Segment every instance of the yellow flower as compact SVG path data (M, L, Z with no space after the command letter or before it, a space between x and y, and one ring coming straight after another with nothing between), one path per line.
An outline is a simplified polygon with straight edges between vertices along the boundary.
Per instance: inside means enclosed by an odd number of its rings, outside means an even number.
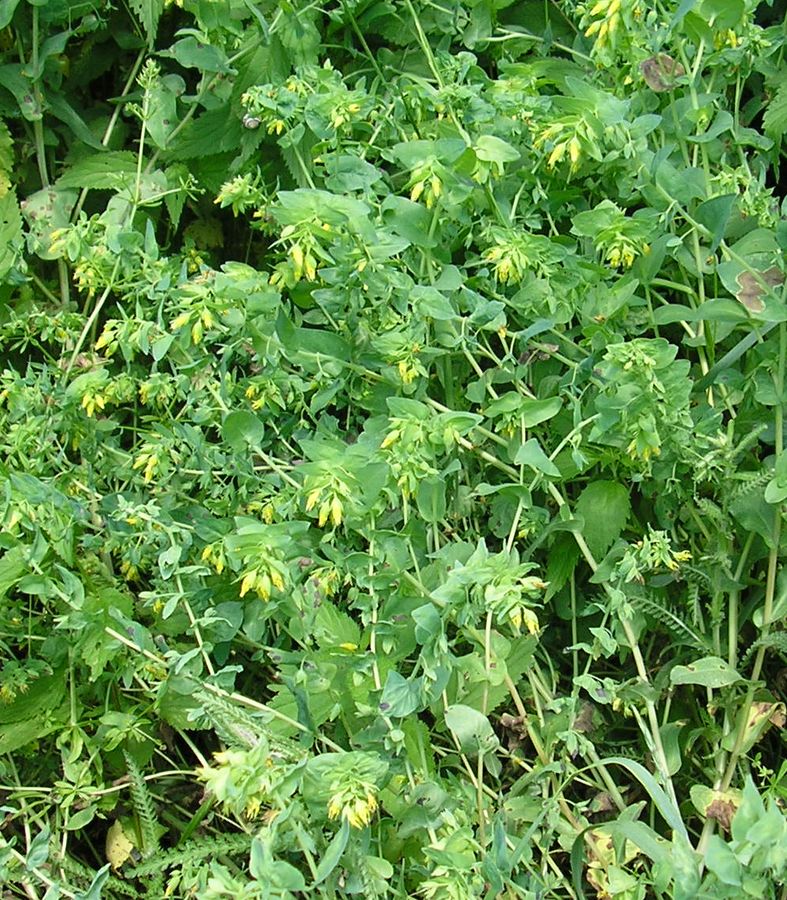
M258 572L256 569L252 569L245 574L242 581L240 591L240 597L243 597L254 587L257 580Z
M381 449L387 449L393 445L399 439L400 435L400 431L398 429L394 429L388 433L384 439L381 444Z
M522 613L525 626L531 635L538 635L540 631L540 626L537 617L533 611L527 608L524 608Z
M341 524L343 512L343 506L339 497L335 493L331 501L331 519L335 527L337 527Z
M105 398L99 394L90 392L86 392L82 398L81 405L85 410L88 417L92 417L94 414L96 409L101 410L105 409Z
M176 317L171 323L170 327L172 331L178 330L184 326L190 319L190 312L183 312Z
M572 171L575 171L579 163L581 152L581 143L575 135L568 143L568 152Z
M328 805L328 815L330 819L336 819L340 816L348 821L351 827L359 829L368 825L378 805L376 797L370 790L363 796L354 796L346 791L340 791L331 798Z
M284 586L284 581L280 573L275 569L271 569L270 576L271 581L274 587L279 590L283 590Z
M549 168L552 168L564 158L568 147L568 143L566 140L555 145L549 157L547 164Z

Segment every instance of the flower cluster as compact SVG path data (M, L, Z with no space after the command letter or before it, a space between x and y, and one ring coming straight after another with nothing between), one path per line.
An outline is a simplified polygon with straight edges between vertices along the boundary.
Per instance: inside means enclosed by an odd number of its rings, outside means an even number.
M686 550L673 550L668 532L661 530L654 530L649 527L648 535L628 548L616 568L616 573L626 582L644 582L644 573L662 571L677 572L682 564L691 559L691 552Z
M493 270L496 280L502 283L516 284L521 282L526 273L531 271L540 276L547 276L553 272L556 264L564 255L564 250L543 235L533 234L520 229L495 227L490 229L489 236L494 243L484 253L484 260L493 264Z

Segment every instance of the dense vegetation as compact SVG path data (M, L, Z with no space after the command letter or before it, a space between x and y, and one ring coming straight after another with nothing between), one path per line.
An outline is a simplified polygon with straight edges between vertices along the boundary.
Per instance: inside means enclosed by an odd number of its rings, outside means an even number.
M779 898L787 891L785 720L787 574L783 569L787 463L785 450L787 33L783 8L754 0L177 0L0 0L0 878L7 897L54 898L580 898Z

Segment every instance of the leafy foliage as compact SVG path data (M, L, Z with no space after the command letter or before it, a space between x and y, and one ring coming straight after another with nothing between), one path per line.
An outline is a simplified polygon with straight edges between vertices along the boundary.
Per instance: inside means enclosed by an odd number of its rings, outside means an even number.
M784 750L787 581L784 571L787 204L783 173L785 21L777 6L753 0L433 3L169 1L22 3L0 1L0 643L0 877L9 896L262 898L693 897L781 897L787 877Z

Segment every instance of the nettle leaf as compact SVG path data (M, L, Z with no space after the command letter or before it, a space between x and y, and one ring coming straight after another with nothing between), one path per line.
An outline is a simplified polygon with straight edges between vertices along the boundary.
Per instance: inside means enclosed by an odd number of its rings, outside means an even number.
M165 0L129 0L129 5L136 16L146 36L149 50L153 50L159 20L165 5Z
M596 481L588 484L578 499L574 510L584 518L583 535L591 551L597 558L605 554L622 532L628 520L631 510L629 494L626 488L617 482L605 481Z
M316 614L314 629L315 636L320 647L334 650L338 648L355 649L361 644L361 633L358 624L346 613L340 610L327 600L323 600Z
M14 191L8 191L4 196L0 197L0 282L10 272L14 265L23 242L22 229L22 218Z
M106 189L114 189L128 186L136 177L138 162L137 154L130 151L113 151L92 155L80 160L68 168L57 180L56 187L60 189L77 188Z
M787 82L783 81L769 102L763 117L763 129L767 135L775 140L780 140L787 130Z

